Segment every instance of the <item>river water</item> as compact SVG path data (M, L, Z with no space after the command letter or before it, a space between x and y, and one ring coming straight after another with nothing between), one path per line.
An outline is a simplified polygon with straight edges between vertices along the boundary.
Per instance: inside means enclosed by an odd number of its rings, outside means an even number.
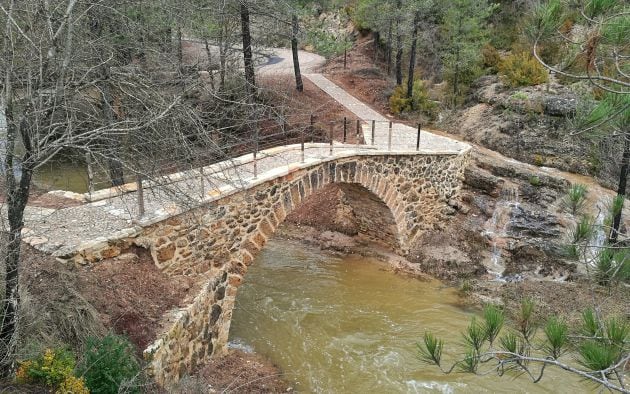
M576 380L568 380L558 372L547 375L543 383L533 384L527 378L497 377L493 374L481 377L458 373L445 376L433 367L422 364L417 360L415 344L428 329L445 339L447 348L459 348L462 330L467 326L471 316L479 312L462 308L456 290L435 281L426 282L393 274L377 261L355 256L338 257L297 242L273 239L265 248L251 267L237 297L237 306L234 312L230 336L232 346L253 350L267 357L284 371L287 379L300 392L337 393L440 393L497 392L513 393L564 392L587 392L589 387Z

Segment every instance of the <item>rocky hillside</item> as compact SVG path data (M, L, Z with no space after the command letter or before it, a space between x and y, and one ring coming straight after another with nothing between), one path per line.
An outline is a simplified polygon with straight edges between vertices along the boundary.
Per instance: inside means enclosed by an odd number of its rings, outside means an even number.
M552 80L549 84L513 89L506 87L496 74L479 78L472 87L465 107L448 113L438 125L451 133L461 136L465 139L521 161L543 167L553 167L564 171L594 176L605 186L612 187L617 184L619 158L616 151L611 152L606 143L597 143L590 139L572 134L577 130L572 121L578 107L580 98L570 87L558 83Z

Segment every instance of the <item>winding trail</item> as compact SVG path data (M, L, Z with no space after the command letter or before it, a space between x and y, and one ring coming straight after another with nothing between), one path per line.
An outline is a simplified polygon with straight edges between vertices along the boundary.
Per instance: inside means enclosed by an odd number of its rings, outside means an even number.
M246 155L198 169L165 176L158 184L146 183L144 189L145 213L141 218L138 211L138 196L135 184L98 191L90 195L81 195L69 192L57 191L50 193L88 202L80 206L58 209L50 209L28 206L25 213L24 241L41 251L65 259L84 250L92 250L113 241L139 234L143 227L160 221L196 206L213 201L225 195L289 173L297 168L313 165L324 160L367 154L390 152L397 154L419 155L434 154L464 154L470 150L471 145L422 130L420 148L416 150L417 129L402 124L392 123L391 138L389 132L389 120L317 72L326 60L322 56L300 51L300 61L303 75L353 113L363 122L364 138L368 145L346 145L335 141L332 155L329 144L306 144L303 161L299 145L282 146L261 151L255 163L251 154ZM276 49L268 62L258 67L257 73L261 75L292 75L293 69L290 49ZM2 224L6 226L6 207L0 207Z

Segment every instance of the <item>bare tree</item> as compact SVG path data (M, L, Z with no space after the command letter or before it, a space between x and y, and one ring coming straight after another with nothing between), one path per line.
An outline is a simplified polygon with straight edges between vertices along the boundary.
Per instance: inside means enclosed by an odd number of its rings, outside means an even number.
M418 31L418 27L420 16L420 12L416 11L413 22L412 33L412 41L410 53L409 68L407 84L407 98L412 98L413 94L414 78L416 58L417 43Z
M29 198L33 175L39 167L66 151L87 152L108 165L114 183L122 182L122 166L134 167L125 161L120 141L139 134L146 140L152 137L144 133L154 128L181 104L181 95L175 95L138 64L152 52L146 47L141 61L136 41L126 47L132 54L130 62L123 61L118 43L120 26L107 25L103 19L112 9L120 11L126 3L81 2L74 0L19 2L12 0L2 0L0 4L0 19L3 30L2 56L0 60L1 92L7 120L6 150L4 160L5 203L7 212L7 226L2 257L6 270L0 327L1 374L8 375L12 369L18 329L17 323L20 310L19 287L20 250L25 211Z
M304 89L300 69L299 61L298 48L298 42L299 26L298 17L294 12L291 17L292 21L292 29L291 44L293 60L295 77L296 81L296 89L301 93Z
M240 5L241 31L242 35L243 53L245 72L245 78L248 91L254 92L256 87L252 45L252 40L250 26L250 13L249 6L246 0L241 0Z
M403 80L402 67L403 45L402 17L402 0L397 0L396 5L396 52L395 63L396 85L402 85Z

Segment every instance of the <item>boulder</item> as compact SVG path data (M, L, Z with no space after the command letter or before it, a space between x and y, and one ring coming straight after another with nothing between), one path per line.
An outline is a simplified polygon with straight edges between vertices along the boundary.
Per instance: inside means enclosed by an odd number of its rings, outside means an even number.
M566 117L575 114L577 106L577 97L570 95L566 95L564 96L549 96L544 98L544 113L551 116L559 116Z

